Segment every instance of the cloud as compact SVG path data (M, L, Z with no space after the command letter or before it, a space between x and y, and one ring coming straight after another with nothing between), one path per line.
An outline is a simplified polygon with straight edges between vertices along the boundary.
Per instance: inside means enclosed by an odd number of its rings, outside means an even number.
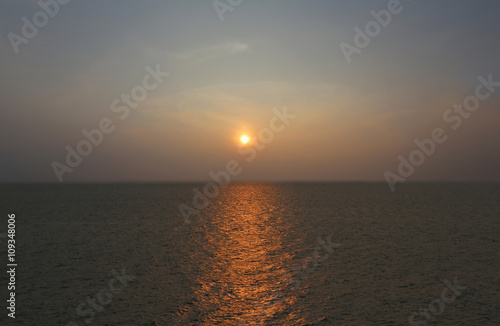
M191 63L202 63L213 60L217 58L225 56L238 54L243 53L249 51L250 48L247 44L239 42L228 42L230 43L225 43L183 52L175 53L171 54L171 56L178 60L187 61Z

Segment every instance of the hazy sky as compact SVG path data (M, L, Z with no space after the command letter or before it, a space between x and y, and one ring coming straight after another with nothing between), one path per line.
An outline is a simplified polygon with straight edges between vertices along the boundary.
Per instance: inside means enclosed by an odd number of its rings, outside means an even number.
M67 145L74 149L85 137L81 130L98 128L101 119L110 118L114 127L81 163L63 175L64 182L103 181L191 181L208 179L208 171L224 170L229 160L240 161L243 169L237 180L384 180L384 171L397 172L400 155L406 158L416 149L415 139L429 138L434 128L442 128L448 137L407 180L500 180L500 86L458 125L443 120L443 114L475 92L480 74L500 82L500 2L492 0L401 1L400 12L348 63L339 44L345 42L354 45L355 26L362 28L373 19L369 11L386 9L389 1L317 0L247 0L225 12L222 22L211 0L107 0L71 0L44 23L44 13L36 16L42 27L18 46L17 55L12 46L12 32L23 38L23 25L42 9L36 1L2 0L0 6L0 95L1 101L0 182L59 182L52 165L55 161L66 165ZM251 137L254 145L259 131L267 127L275 109L284 109L297 116L250 162L238 150L238 138L244 133ZM148 67L170 73L125 117L111 109L113 101L143 83Z

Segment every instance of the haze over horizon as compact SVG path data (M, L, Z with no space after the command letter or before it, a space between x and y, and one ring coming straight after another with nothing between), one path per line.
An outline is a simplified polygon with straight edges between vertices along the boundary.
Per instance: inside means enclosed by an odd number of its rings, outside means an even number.
M414 141L432 138L433 130L440 128L446 132L446 141L439 143L406 180L410 181L500 181L500 87L493 88L489 97L480 101L475 112L463 113L458 124L458 112L442 117L457 104L472 96L486 78L500 83L500 20L500 3L496 1L401 1L402 10L348 63L340 45L342 41L354 45L355 27L362 28L375 18L369 13L387 9L388 1L253 1L247 0L225 13L222 22L211 1L72 1L60 6L59 10L37 34L14 50L8 35L12 33L22 35L23 16L30 20L41 9L37 1L3 1L0 12L0 94L2 109L0 148L0 183L33 182L59 182L52 165L54 161L66 165L67 145L76 150L78 143L88 138L81 131L97 129L104 118L112 121L101 141L71 172L64 174L64 182L184 182L209 180L209 171L222 171L231 160L241 163L242 171L233 180L285 181L384 181L384 171L398 172L399 156L409 160L410 153L419 148ZM288 123L278 120L279 132L248 162L249 154L241 154L240 135L248 134L251 140L247 147L255 146L260 130L268 128L276 114L273 110L295 115ZM150 89L142 102L124 109L122 94L130 94L149 74Z

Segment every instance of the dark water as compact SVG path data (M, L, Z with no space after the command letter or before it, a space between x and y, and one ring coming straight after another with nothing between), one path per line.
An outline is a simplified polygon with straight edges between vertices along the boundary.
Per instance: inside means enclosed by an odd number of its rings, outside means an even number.
M6 305L0 318L0 325L399 325L410 325L409 318L414 313L413 324L418 325L500 325L500 184L403 184L393 195L384 184L279 184L237 183L228 186L186 225L179 211L179 204L192 204L194 185L13 185L0 187L1 209L4 220L0 232L6 233L8 213L16 213L17 272L16 277L16 320L8 319ZM0 277L2 298L7 299L6 274L4 270ZM0 261L6 263L6 238L2 238ZM455 277L459 286L449 284L457 293L451 291L444 280L454 283Z

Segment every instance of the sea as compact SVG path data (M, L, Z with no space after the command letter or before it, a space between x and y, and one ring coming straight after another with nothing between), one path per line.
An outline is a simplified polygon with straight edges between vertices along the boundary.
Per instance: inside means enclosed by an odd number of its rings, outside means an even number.
M403 183L393 193L385 183L271 183L241 182L215 188L202 183L154 184L21 184L0 186L0 208L3 220L0 224L1 297L4 306L1 310L0 325L74 326L81 325L371 325L500 325L500 183ZM9 290L13 273L15 289Z

